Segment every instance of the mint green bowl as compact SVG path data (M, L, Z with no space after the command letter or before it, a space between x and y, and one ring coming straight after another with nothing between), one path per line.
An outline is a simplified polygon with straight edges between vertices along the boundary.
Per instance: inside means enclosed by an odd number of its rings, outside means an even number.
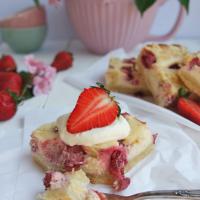
M45 39L47 33L47 29L46 25L44 25L42 26L35 27L29 28L1 28L1 30L2 40L8 44L12 50L13 50L17 53L29 53L39 50L42 45Z

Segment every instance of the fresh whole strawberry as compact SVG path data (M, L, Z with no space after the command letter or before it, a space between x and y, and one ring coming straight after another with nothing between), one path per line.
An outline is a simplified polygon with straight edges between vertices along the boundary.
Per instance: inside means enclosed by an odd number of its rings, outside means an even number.
M179 113L183 116L198 124L199 126L200 124L200 104L192 100L187 99L182 97L180 97L177 104L177 108Z
M14 100L8 93L9 92L4 91L0 91L0 121L4 121L8 120L14 116L16 112L17 108L16 104Z
M52 64L50 65L55 68L56 68L57 71L65 70L71 67L73 62L73 57L72 53L66 51L62 51L60 52L56 55Z
M17 94L15 95L20 95L22 88L22 83L23 85L22 81L23 82L21 77L18 73L12 72L0 72L0 91L5 91L9 90L15 93Z
M101 85L100 87L93 87L85 89L84 90L80 95L78 99L77 103L74 109L70 115L67 121L67 130L72 134L79 133L83 131L86 131L95 128L103 127L108 125L115 121L115 120L120 113L120 109L117 102L115 101L113 97L110 96L110 92L107 90Z
M17 67L16 63L14 59L11 55L3 55L1 59L0 60L0 71L5 72L14 72L16 71L16 67Z

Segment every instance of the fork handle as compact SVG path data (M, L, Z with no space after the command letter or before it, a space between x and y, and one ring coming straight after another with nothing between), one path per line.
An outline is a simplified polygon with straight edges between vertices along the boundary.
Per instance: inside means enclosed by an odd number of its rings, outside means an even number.
M139 194L133 195L133 196L132 200L137 199L146 199L143 197L150 197L154 199L161 198L169 198L171 197L179 199L186 199L199 200L200 198L200 190L161 190L159 191L146 192ZM129 199L131 200L131 198Z

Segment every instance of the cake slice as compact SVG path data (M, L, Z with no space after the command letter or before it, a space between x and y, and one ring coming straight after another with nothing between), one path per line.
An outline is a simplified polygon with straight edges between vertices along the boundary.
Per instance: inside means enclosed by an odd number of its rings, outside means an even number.
M81 170L78 171L70 173L65 173L65 174L58 172L47 172L44 178L44 181L45 191L37 196L37 200L103 200L104 195L88 189L89 180L86 176L84 172Z
M63 143L63 141L59 138L58 129L56 123L52 123L44 125L35 130L32 135L31 144L32 154L34 161L42 167L45 171L49 171L49 170L65 172L73 170L77 170L81 168L87 175L90 179L93 184L105 184L113 186L117 191L119 186L112 184L117 184L116 179L113 175L116 171L112 167L111 157L117 152L122 160L120 161L124 167L124 172L128 172L134 166L143 159L151 153L154 148L155 143L154 138L151 132L145 123L140 121L134 117L129 114L124 114L125 117L129 124L131 128L130 134L125 139L118 141L113 141L91 146L75 146L71 147ZM122 184L128 184L127 182ZM113 170L113 174L111 171Z
M184 66L179 70L179 75L181 79L187 88L193 93L199 96L200 98L200 52L196 53L187 55L184 62Z
M137 163L147 156L153 150L155 142L154 137L145 123L138 120L129 114L122 114L118 104L107 89L106 90L101 84L100 87L96 87L86 88L80 95L76 105L71 113L59 117L55 122L43 125L35 130L32 134L30 143L32 152L33 159L45 170L50 170L64 172L73 172L82 169L94 184L100 183L112 186L114 190L118 191L126 189L130 183L130 179L124 174L127 172Z
M108 69L105 75L105 84L106 88L112 91L129 94L137 94L137 93L145 95L150 93L149 92L143 79L135 58L126 59L112 58L110 61Z
M151 45L147 45L142 49L138 58L138 63L140 68L141 68L144 79L148 88L152 94L156 103L161 106L166 107L170 106L176 99L178 95L178 91L183 85L178 75L178 72L182 65L184 60L184 58L187 54L187 49L179 45L153 44L149 44Z

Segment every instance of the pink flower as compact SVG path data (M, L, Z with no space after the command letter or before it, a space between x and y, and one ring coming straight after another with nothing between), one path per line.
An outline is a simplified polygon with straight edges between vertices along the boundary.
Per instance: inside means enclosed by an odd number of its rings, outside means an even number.
M49 80L53 80L55 78L56 74L56 69L50 66L46 67L44 75L45 78Z
M44 78L42 78L38 76L37 76L35 77L34 77L33 81L34 89L33 87L33 92L34 96L36 96L44 94L48 94L48 93L51 89L51 83L47 80Z
M33 82L33 92L35 96L37 96L43 94L48 94L52 87L53 81L55 77L56 73L56 69L52 67L49 65L47 65L40 61L35 59L33 55L30 55L25 57L25 64L27 65L28 69L29 72L34 75Z
M40 73L44 70L44 64L40 61L35 59L34 56L35 55L29 55L25 57L25 64L28 68L28 71L32 74L34 75Z

